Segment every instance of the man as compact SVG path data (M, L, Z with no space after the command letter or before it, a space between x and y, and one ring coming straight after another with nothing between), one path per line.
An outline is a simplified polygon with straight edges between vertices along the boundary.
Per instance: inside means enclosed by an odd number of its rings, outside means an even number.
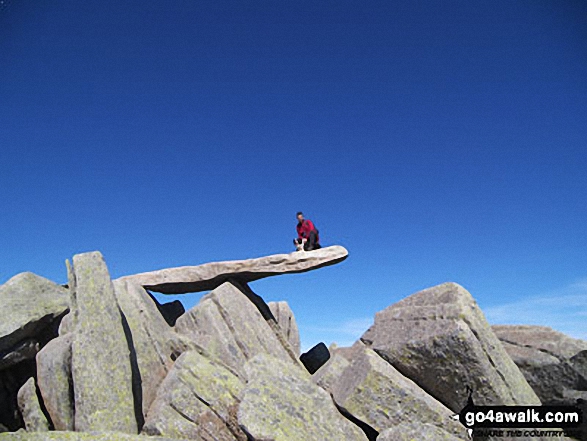
M293 241L298 251L304 250L305 251L309 251L321 248L319 241L319 233L311 220L304 218L303 212L298 212L296 216L298 221L296 228L298 236L298 238Z

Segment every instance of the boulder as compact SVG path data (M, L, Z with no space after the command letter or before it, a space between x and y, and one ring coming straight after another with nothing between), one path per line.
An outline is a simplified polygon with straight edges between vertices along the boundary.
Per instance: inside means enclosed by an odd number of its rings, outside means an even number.
M71 348L73 340L73 334L67 334L50 341L36 356L37 368L37 384L46 408L56 431L74 430L74 404L73 385L71 369Z
M175 328L177 332L190 338L199 346L206 349L207 354L214 360L223 363L237 373L241 373L246 361L261 353L266 353L285 360L293 360L291 356L273 330L255 306L233 285L227 282L222 285L203 298L198 304L177 320Z
M143 431L147 435L159 435L182 439L198 439L210 441L246 441L246 436L239 428L236 416L238 401L244 387L244 382L226 368L212 361L195 351L188 351L181 355L163 382L148 415Z
M0 425L11 431L15 431L24 427L21 415L18 406L18 400L17 395L22 386L32 377L36 376L36 371L35 360L26 360L1 371L0 372Z
M190 266L166 269L128 276L122 278L142 286L151 291L167 294L181 294L212 290L226 282L233 280L244 284L267 277L285 274L304 272L339 263L347 258L348 252L343 246L331 246L308 252L296 252L288 254L281 254L252 259L209 263L197 266Z
M127 326L123 326L123 320L106 265L102 256L98 251L74 256L73 261L73 292L74 334L72 346L72 376L74 385L75 411L75 431L111 431L129 433L137 433L137 416L133 391L133 371L131 364Z
M540 401L491 329L484 316L470 293L456 283L446 283L412 295L376 314L375 323L364 340L368 344L399 371L453 411L458 412L467 402L468 387L472 388L474 402L479 405L539 405Z
M448 408L422 390L419 386L404 376L371 349L363 347L357 349L353 360L329 389L337 405L378 432L399 424L413 422L431 424L449 431L458 437L466 438L466 434L461 424L450 418L454 414ZM342 359L342 355L337 354L337 359Z
M330 359L330 353L328 349L324 343L319 343L300 356L300 360L306 368L310 374L313 374Z
M140 286L127 281L118 280L114 283L114 291L124 319L124 324L130 350L131 363L133 370L135 405L140 406L143 416L139 418L139 429L156 395L160 384L173 364L171 342L174 333L159 311L156 304L146 291Z
M49 423L41 408L37 394L35 382L33 378L30 378L21 388L18 393L18 404L27 432L47 432L49 429Z
M335 352L333 356L328 361L328 362L318 369L312 376L312 381L327 391L331 391L339 380L346 369L350 365L350 361L345 358L344 356L339 353Z
M282 332L289 343L296 356L300 356L300 337L298 327L293 312L286 301L281 301L279 302L269 302L268 304L269 308Z
M522 372L530 385L544 404L575 404L577 398L587 399L587 372L581 374L581 369L575 358L581 351L587 351L587 341L575 339L548 327L540 326L513 326L501 325L491 327L507 352Z
M296 365L273 357L267 354L260 354L249 361L245 367L247 383L238 412L238 422L252 441L270 440L275 441L305 441L310 440L333 441L366 441L367 439L363 432L339 413L328 393L311 382L310 376Z
M29 272L16 275L0 287L0 297L2 301L2 318L0 322L0 354L5 353L26 340L33 338L37 341L50 339L53 335L47 337L43 335L47 328L65 314L69 307L69 298L68 291L62 287L46 279Z
M405 422L385 430L378 436L377 441L411 441L415 440L422 441L459 441L463 439L456 436L436 426L430 424L414 422L416 423Z

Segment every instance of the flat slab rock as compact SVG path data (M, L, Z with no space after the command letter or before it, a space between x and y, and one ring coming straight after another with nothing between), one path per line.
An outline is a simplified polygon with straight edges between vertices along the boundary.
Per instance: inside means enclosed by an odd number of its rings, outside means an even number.
M285 274L306 272L341 262L348 257L348 252L343 246L332 246L308 252L303 251L286 254L280 254L251 259L207 263L196 266L189 266L165 269L128 276L121 278L140 285L149 290L165 294L181 294L213 290L228 280L236 280L242 283L247 283L267 277Z

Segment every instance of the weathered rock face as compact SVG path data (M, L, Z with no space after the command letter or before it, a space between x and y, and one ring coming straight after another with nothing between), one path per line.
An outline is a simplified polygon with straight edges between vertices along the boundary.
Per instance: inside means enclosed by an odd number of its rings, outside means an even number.
M130 282L120 280L113 283L115 295L123 315L130 352L130 356L133 372L135 404L141 406L143 418L147 415L148 410L156 396L158 387L167 374L173 362L171 358L172 351L170 342L173 338L173 330L167 323L159 311L156 304L143 288ZM142 418L139 418L139 428L142 424Z
M324 343L319 343L313 347L305 353L301 355L300 360L306 368L310 374L313 374L330 359L330 353L328 349Z
M317 385L330 392L338 382L345 371L350 365L350 361L348 360L342 355L338 353L334 353L334 354L328 361L328 362L319 369L312 375L312 379Z
M179 294L213 290L228 281L234 280L244 284L267 277L284 274L305 272L341 262L347 258L348 254L347 250L340 246L332 246L309 252L296 252L289 254L281 254L246 260L207 263L202 265L166 269L124 277L124 279L142 286L151 291L169 294Z
M74 283L69 283L73 290L74 302L74 335L72 347L72 376L74 385L75 407L75 431L112 431L130 433L137 433L137 418L133 393L133 374L127 337L128 332L123 325L123 317L120 312L108 270L101 254L96 252L73 256L73 269Z
M466 434L460 424L451 419L452 412L438 401L431 397L413 382L405 377L372 350L367 348L358 348L353 360L329 389L336 403L355 417L364 422L379 432L398 424L416 421L431 424L449 430L457 436L465 437Z
M29 432L47 432L49 429L49 423L42 411L37 395L35 382L33 378L30 378L21 388L18 393L18 405L25 424L26 430Z
M246 441L246 437L239 427L236 418L236 412L238 401L244 387L244 382L224 367L211 361L196 351L188 351L180 356L160 387L158 395L150 410L143 431L150 435L160 435L177 438L216 441Z
M0 320L0 357L5 357L7 352L14 347L28 340L33 339L37 341L44 337L39 335L48 326L66 312L69 306L69 296L67 290L56 284L32 273L21 273L0 286L0 297L2 301L2 320ZM34 358L34 354L29 358Z
M50 341L37 355L37 382L44 403L55 429L61 431L74 430L74 407L73 384L71 373L71 347L73 340L73 334L67 334Z
M285 360L292 360L290 355L259 311L235 286L227 282L219 287L203 298L200 303L177 320L176 331L188 337L205 350L212 359L219 361L233 370L241 373L246 361L261 353L266 353Z
M411 441L415 440L422 441L459 441L463 438L459 438L448 432L434 425L422 423L412 423L406 422L388 429L382 432L377 439L377 441Z
M473 389L473 397L477 405L540 404L540 401L491 329L472 296L462 287L453 283L447 283L417 293L377 313L374 326L365 340L376 351L403 374L456 413L466 403L468 385Z
M270 440L275 441L303 441L312 440L335 441L343 440L348 441L367 441L366 436L359 428L344 418L337 410L328 393L311 382L310 376L296 365L262 354L249 361L246 366L247 385L238 412L238 421L252 441Z
M268 305L276 321L290 345L295 355L299 357L300 353L300 337L298 327L293 312L288 303L284 301L278 302L270 302Z
M547 327L537 326L507 326L502 325L491 327L501 341L509 355L520 369L531 386L544 404L574 404L579 397L587 400L587 375L581 373L576 363L571 360L582 351L587 350L587 341L574 339Z

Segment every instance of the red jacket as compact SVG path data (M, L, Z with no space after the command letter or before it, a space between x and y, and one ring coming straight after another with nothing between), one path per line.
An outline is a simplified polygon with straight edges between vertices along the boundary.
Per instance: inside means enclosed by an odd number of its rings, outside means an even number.
M318 232L311 220L307 219L302 222L303 223L298 223L296 227L298 235L298 238L302 239L306 239L310 237L309 236L310 232L315 231L316 233L316 242L319 243L319 239Z

